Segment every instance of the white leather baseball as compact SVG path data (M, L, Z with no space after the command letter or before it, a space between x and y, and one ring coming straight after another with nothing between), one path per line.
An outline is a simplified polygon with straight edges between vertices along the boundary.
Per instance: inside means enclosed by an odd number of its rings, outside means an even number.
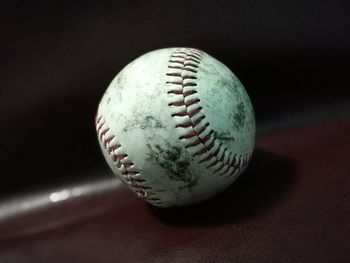
M236 76L223 64L203 51L192 48L166 48L147 53L127 65L115 78L106 91L99 105L96 120L96 128L102 151L111 169L136 194L151 204L162 207L187 205L210 198L226 188L244 171L250 159L255 144L255 123L254 114L250 100L244 88Z

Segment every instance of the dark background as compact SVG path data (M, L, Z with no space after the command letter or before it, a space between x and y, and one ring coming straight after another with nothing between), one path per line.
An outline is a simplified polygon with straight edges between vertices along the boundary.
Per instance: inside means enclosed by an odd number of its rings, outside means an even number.
M0 56L0 105L1 141L0 156L1 164L0 195L11 195L37 187L72 181L86 180L96 175L95 171L109 171L99 150L94 129L94 117L98 102L111 80L127 63L146 52L160 48L176 46L189 46L204 50L231 68L242 81L251 97L255 109L259 133L312 121L329 116L339 116L349 112L349 58L350 44L349 1L294 1L290 0L256 1L243 0L237 1L129 1L1 1L0 6Z

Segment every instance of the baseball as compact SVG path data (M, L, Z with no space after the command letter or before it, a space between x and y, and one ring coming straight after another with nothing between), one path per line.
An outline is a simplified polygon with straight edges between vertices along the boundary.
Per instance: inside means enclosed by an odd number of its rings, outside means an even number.
M129 64L114 78L101 99L95 121L98 138L104 156L112 171L138 196L153 205L163 207L188 205L208 199L227 188L246 168L253 152L255 141L255 120L252 105L244 87L235 75L223 64L203 51L192 48L166 48L146 53Z

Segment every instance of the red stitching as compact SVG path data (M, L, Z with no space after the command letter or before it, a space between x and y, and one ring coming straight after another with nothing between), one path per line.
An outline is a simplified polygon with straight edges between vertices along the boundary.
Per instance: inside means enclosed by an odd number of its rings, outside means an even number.
M96 127L97 125L100 121L102 118L102 116L97 116L96 114L95 123Z
M168 66L168 68L177 69L181 69L184 67L178 66Z
M199 72L198 71L194 69L190 68L183 68L184 71L189 71L195 73Z
M183 83L182 85L183 87L192 86L197 86L197 84L192 82L186 82L188 83Z
M179 139L189 139L194 138L196 139L184 147L186 148L193 147L202 144L202 147L193 154L193 156L200 156L205 155L205 157L199 161L199 163L210 162L206 168L216 167L213 173L220 173L220 175L227 175L224 177L229 177L238 173L246 167L252 154L249 154L244 156L231 153L232 152L227 153L227 148L223 149L223 146L222 142L214 152L211 152L214 146L216 139L213 135L213 131L212 130L202 138L200 135L206 130L210 123L203 122L204 116L194 119L192 118L199 113L202 109L200 106L194 109L189 110L189 107L201 101L197 98L193 98L189 100L185 100L187 96L197 93L195 89L197 85L195 81L197 78L196 74L203 56L201 51L187 48L175 51L170 57L168 68L180 70L182 72L169 72L165 74L170 78L165 84L172 85L181 85L182 89L176 89L168 91L169 94L182 95L183 100L171 102L167 105L177 107L185 106L187 110L174 113L170 116L175 117L189 117L184 122L177 125L176 128L186 128L187 132L180 136ZM193 90L184 91L184 87L192 86ZM184 81L189 79L193 81L187 82ZM186 74L187 71L193 74ZM193 128L188 132L189 127ZM172 79L174 77L178 78L175 80ZM177 64L181 64L183 66L178 66ZM212 161L213 157L216 160Z
M183 83L182 82L178 82L174 81L172 82L168 82L166 83L177 85L183 85Z
M104 142L103 144L105 149L106 149L108 144L113 140L114 136L110 136L112 137L107 138ZM108 152L111 152L109 149Z
M110 146L108 150L108 154L110 154L116 150L121 146L119 145L112 145L114 146Z
M188 57L187 59L188 61L192 61L198 64L200 63L200 60L198 59L196 59L192 57Z
M189 79L197 79L197 77L189 75L186 75L182 77L184 79L182 80ZM181 77L181 74L180 75Z
M187 121L189 122L184 122L180 124L176 125L176 127L181 127L185 128L189 127L193 126L191 127L195 127L205 118L197 118L199 119L192 121L194 120Z
M172 76L181 77L181 74L179 73L169 73L165 74L168 76Z
M172 90L168 91L169 95L171 92L172 94L183 95L183 97L186 97L193 94L197 93L197 91L195 90L190 90L183 92L183 90Z
M180 55L171 55L172 58L180 58L184 59L187 57Z
M184 67L189 66L196 68L198 68L198 65L195 64L190 62L186 63L187 62L183 63L184 65Z
M201 149L194 153L194 156L201 155L210 150L214 145L214 140L207 146L204 144L210 139L212 138L211 134L213 133L209 133L209 134L202 138L200 138L188 145L186 145L187 149L189 147L195 146L201 143L202 143L205 145Z
M113 144L113 139L116 137L110 132L110 128L106 124L104 119L102 115L98 115L95 119L95 124L99 140L120 172L120 174L126 181L129 187L140 197L156 205L161 206L165 204L158 198L154 196L156 195L150 186L145 185L146 180L139 178L140 172L133 168L134 163L129 160L124 160L129 156L125 153L116 153L116 151L122 152L122 146L119 144Z
M104 135L109 131L109 128L104 129L101 133L100 131L100 141Z
M170 63L178 63L184 65L184 62L179 60L169 60Z

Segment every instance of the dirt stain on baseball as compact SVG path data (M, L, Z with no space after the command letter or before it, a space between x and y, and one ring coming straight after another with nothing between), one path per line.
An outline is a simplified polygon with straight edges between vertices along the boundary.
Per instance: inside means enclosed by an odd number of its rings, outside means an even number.
M172 146L168 143L163 146L159 144L152 144L148 143L147 147L149 151L148 161L155 162L166 171L166 173L171 180L180 181L186 182L187 184L192 186L196 185L196 181L189 170L190 162L186 156L181 148L176 146Z
M134 114L137 115L133 118L129 118L133 121L129 121L125 127L123 128L123 132L127 132L136 128L139 129L143 130L148 129L162 129L166 128L158 119L151 115L140 115Z
M234 122L234 126L237 130L242 129L245 124L246 116L246 112L243 101L242 103L241 101L235 108L234 110L233 117Z

